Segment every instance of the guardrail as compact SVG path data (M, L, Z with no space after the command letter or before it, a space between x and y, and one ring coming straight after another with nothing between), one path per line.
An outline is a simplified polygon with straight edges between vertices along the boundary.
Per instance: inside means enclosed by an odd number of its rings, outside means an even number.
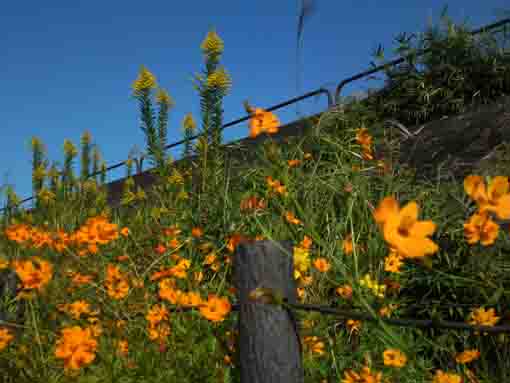
M340 95L341 91L345 85L356 80L363 78L387 68L392 67L399 64L404 62L408 59L412 57L416 57L424 55L426 53L430 52L430 49L421 49L412 54L407 55L399 59L394 60L376 67L372 69L361 72L351 77L345 79L340 82L337 87L335 93L334 101L337 105L340 101ZM485 26L470 32L472 36L479 34L483 32L489 31L502 26L506 26L506 24L510 23L510 18L506 18L498 22L491 24Z

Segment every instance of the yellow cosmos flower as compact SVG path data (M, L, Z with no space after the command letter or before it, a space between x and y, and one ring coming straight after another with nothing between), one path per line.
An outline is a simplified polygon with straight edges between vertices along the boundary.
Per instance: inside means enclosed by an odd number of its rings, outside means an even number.
M352 298L353 290L351 286L347 284L341 286L336 289L336 293L345 299L350 299Z
M491 180L487 190L483 179L481 176L471 175L464 179L464 190L479 206L480 213L489 212L495 213L499 219L510 219L510 186L508 181L508 177L502 176L495 177Z
M318 337L316 336L306 336L303 338L303 342L306 348L313 354L324 355L325 351L324 350L325 346L324 342L320 341Z
M320 257L314 261L314 266L318 271L323 272L323 273L328 271L331 267L330 263L328 262L326 258Z
M304 273L309 269L311 262L309 256L309 250L299 247L294 247L293 251L294 265L294 275L296 279L300 277L302 273Z
M6 328L0 328L0 351L1 351L7 347L7 346L11 341L14 337L10 332L10 330Z
M209 294L208 300L201 305L199 309L200 312L204 317L213 322L222 322L227 314L231 311L231 305L227 297L221 298L213 294Z
M462 383L462 377L457 374L451 373L447 373L441 370L436 370L436 373L433 379L432 383Z
M383 352L384 365L399 368L403 367L406 363L407 359L406 355L399 350L393 349L388 349Z
M342 242L342 249L344 254L349 255L353 253L353 249L354 249L352 241L352 235L350 232Z
M385 271L391 272L394 273L398 273L400 272L400 268L403 264L402 259L404 258L395 251L391 251L389 255L385 258Z
M77 370L91 363L95 358L95 353L98 343L94 338L93 331L89 328L82 328L77 326L62 329L62 336L57 342L55 353L56 357L64 360L64 365L66 369Z
M79 300L69 304L69 305L67 309L74 319L78 319L80 318L82 314L86 314L90 313L90 307L89 303L83 300Z
M285 215L286 221L290 223L295 225L299 225L302 224L302 221L301 221L297 218L295 216L292 212L286 212Z
M375 210L373 214L376 221L382 228L385 239L397 252L407 258L418 258L429 254L433 254L438 251L438 246L428 238L425 237L432 235L437 226L431 221L418 221L418 204L413 200L401 209L400 209L397 201L392 197L386 197Z
M483 246L488 246L493 244L497 238L499 233L499 226L495 222L491 220L486 210L484 213L476 213L471 216L468 221L464 225L464 235L468 243L472 245L480 241Z
M362 145L368 147L372 142L372 137L368 134L368 129L363 127L364 128L357 129L356 134L356 141Z
M169 315L168 311L164 306L160 305L154 305L149 311L146 316L147 321L150 322L151 325L155 325L159 323L164 320L168 319L168 315Z
M469 349L471 350L466 350L456 355L455 358L456 362L460 364L465 364L469 363L474 360L478 359L480 356L480 351L479 351L475 349Z
M479 308L473 310L470 314L468 319L468 323L472 325L487 326L494 326L500 319L500 317L496 316L494 308L487 310L484 308Z
M381 383L382 379L382 372L371 372L370 367L364 366L359 374L351 369L347 369L344 373L344 379L340 382L345 383Z
M40 290L51 280L53 273L53 266L48 262L43 260L38 257L34 257L33 261L29 260L23 261L16 260L12 262L15 271L22 282L24 289L35 289Z

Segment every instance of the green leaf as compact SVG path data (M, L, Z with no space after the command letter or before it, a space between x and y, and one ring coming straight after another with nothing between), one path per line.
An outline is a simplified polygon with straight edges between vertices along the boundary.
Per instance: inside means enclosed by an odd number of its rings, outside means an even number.
M489 305L494 305L498 303L502 296L504 292L504 289L501 285L494 293L490 298L487 303Z

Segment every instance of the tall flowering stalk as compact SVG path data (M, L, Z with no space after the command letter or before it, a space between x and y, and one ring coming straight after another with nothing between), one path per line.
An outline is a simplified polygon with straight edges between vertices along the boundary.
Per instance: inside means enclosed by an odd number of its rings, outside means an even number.
M106 176L107 168L106 163L103 159L100 166L100 183L103 187L106 183Z
M32 184L33 194L36 195L42 189L44 182L46 174L47 160L45 159L46 149L43 144L41 140L34 136L30 141L32 153Z
M146 137L147 150L149 158L154 165L161 169L165 167L165 152L168 118L168 111L174 105L173 101L164 89L158 88L156 96L156 102L159 106L157 125L154 116L155 112L152 103L152 92L157 86L155 77L146 67L142 66L141 67L138 77L133 84L133 95L139 102L141 117L141 128Z
M202 162L201 171L202 184L201 191L204 192L206 187L205 180L210 178L209 171L210 169L213 177L211 182L216 183L216 176L217 172L221 166L222 160L219 148L222 142L221 130L223 119L223 114L222 101L228 92L231 86L231 80L225 69L219 66L219 60L224 49L224 43L214 30L210 30L201 45L201 49L204 55L205 61L205 68L201 75L195 75L196 82L194 86L199 93L201 100L202 131L204 135L197 143L196 150ZM211 170L209 164L213 164ZM214 184L209 186L214 188Z
M49 170L48 171L47 175L49 179L49 190L56 195L59 193L61 184L59 180L59 174L60 176L56 162L52 162L52 164Z
M65 193L72 191L72 188L74 181L75 176L73 170L73 162L78 153L76 146L69 140L65 138L64 143L64 165L62 175L62 182Z
M191 137L194 135L196 128L196 124L193 118L191 113L188 113L183 120L183 125L184 139L185 141L182 156L184 158L190 157L193 153L193 149L191 141Z
M160 155L163 160L165 156L165 150L167 143L167 135L168 115L169 109L175 105L173 101L165 89L159 88L156 97L156 102L158 105L159 110L158 117L158 151L160 151L159 155Z
M96 144L92 148L92 174L94 174L94 178L97 184L99 170L101 158L101 154Z
M81 180L82 182L86 181L90 174L91 154L91 134L87 131L82 134L81 139Z
M20 204L21 200L17 195L11 185L7 185L5 190L6 194L5 221L8 222L11 216L12 217L18 210L18 205Z

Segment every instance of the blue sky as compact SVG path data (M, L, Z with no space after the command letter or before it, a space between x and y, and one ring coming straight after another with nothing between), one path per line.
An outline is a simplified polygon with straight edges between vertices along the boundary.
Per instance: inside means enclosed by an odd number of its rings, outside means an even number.
M402 1L351 1L315 0L316 9L304 25L302 53L299 60L300 88L296 89L296 44L298 1L154 1L143 3L138 1L56 0L43 2L28 0L23 2L5 2L0 14L0 46L3 57L0 62L0 185L11 184L23 199L31 194L31 156L29 141L32 136L40 138L46 146L48 158L62 163L64 138L71 139L78 147L81 134L88 130L99 147L108 166L124 160L134 145L143 150L145 146L144 136L139 126L138 105L131 95L131 84L136 79L141 63L156 76L159 85L167 90L176 103L170 113L168 143L182 139L182 118L191 111L197 123L200 119L199 97L191 82L192 75L202 70L204 65L200 45L210 28L214 28L226 45L221 61L232 78L233 87L224 101L224 123L245 116L242 101L248 99L253 106L268 107L323 86L333 90L341 79L369 68L373 50L379 43L385 48L386 58L393 59L394 39L400 32L423 32L430 16L436 25L443 6L448 5L448 16L457 23L467 20L469 27L475 28L497 21L504 16L497 11L505 9L506 0ZM327 107L326 98L310 100L276 113L284 123L296 120L298 112L307 115L322 111ZM224 142L248 136L247 122L224 130ZM378 86L378 82L361 80L345 88L344 95ZM124 177L124 168L108 173L108 181ZM182 146L170 151L174 158L179 158Z

